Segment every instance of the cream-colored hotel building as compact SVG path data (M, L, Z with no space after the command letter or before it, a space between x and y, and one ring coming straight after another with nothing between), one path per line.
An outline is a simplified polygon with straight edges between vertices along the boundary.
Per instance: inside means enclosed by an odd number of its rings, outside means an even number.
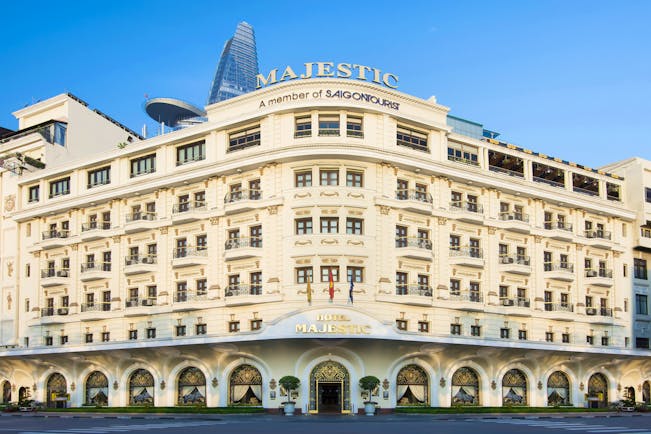
M292 374L302 381L295 399L302 412L357 412L366 399L357 380L370 374L382 380L372 399L384 410L402 406L602 406L625 397L650 402L651 370L648 262L651 254L651 162L634 158L597 170L498 141L480 125L447 115L450 108L360 79L292 79L207 107L208 122L145 139L68 93L16 111L20 129L0 139L0 229L0 385L5 403L29 396L50 406L205 405L211 407L250 405L276 410L286 400L277 379ZM336 288L331 303L328 289L330 272Z

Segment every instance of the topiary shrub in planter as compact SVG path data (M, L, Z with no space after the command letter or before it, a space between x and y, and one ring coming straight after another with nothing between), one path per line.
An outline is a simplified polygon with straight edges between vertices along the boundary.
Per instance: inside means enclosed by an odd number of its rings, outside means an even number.
M363 390L368 391L368 400L364 402L365 406L365 414L368 416L373 416L375 413L375 408L376 402L372 402L372 393L375 388L381 383L378 377L372 376L364 376L359 381L359 387Z
M284 412L286 416L293 416L295 409L295 402L291 400L292 394L292 390L297 390L300 384L300 380L294 376L285 376L279 379L279 384L287 391L287 401L282 403L284 407Z

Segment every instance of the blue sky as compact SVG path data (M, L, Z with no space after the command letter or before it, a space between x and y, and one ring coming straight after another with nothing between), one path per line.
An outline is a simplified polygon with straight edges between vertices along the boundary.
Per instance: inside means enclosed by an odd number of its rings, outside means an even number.
M425 98L433 95L455 115L482 123L487 128L502 133L501 138L516 145L593 167L633 156L651 159L651 24L651 1L389 1L375 0L312 2L268 1L83 1L35 2L4 2L0 14L0 126L16 128L17 124L10 112L65 91L72 93L137 131L149 121L142 108L144 95L177 97L201 105L205 103L221 49L242 19L255 27L261 72L288 64L297 65L310 61L347 61L376 67L400 75L399 91Z

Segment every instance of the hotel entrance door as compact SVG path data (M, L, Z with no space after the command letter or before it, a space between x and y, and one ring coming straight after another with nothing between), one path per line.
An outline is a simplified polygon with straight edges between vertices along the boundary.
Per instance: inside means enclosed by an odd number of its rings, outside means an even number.
M342 413L342 383L318 383L318 413Z

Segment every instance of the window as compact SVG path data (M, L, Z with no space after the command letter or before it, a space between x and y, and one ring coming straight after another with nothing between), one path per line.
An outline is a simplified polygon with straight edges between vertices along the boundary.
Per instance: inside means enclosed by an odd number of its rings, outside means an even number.
M49 184L49 198L53 198L59 196L66 195L70 194L70 177L66 177L58 180L52 181Z
M91 333L86 333L85 336L85 343L92 343L93 341L93 334Z
M252 200L260 200L261 196L260 179L249 180L249 199Z
M481 326L477 325L471 325L471 336L481 336Z
M552 253L548 251L544 251L546 252L543 252L543 259L544 271L552 271Z
M399 125L397 129L397 145L402 146L408 147L413 149L428 152L427 134L423 132L416 131L408 127L401 126Z
M176 336L178 337L182 336L186 336L186 326L184 325L177 325L176 328Z
M207 279L203 278L204 279L200 279L196 280L196 294L199 295L206 295L207 293Z
M636 304L636 313L640 315L648 315L648 304L647 295L639 294L635 294Z
M138 331L136 330L129 330L129 340L137 340L138 336Z
M156 154L152 154L137 158L131 160L131 166L130 177L132 178L151 173L154 173L156 170Z
M296 235L300 235L311 234L313 233L313 224L311 216L310 218L306 218L296 219L295 222Z
M240 322L238 321L231 321L228 323L229 327L229 332L233 333L234 332L239 332L240 330Z
M505 339L509 339L510 335L510 329L508 328L501 328L500 331L500 338Z
M359 187L359 188L363 187L363 174L362 172L354 171L347 171L346 174L346 186L351 187Z
M569 333L564 333L561 335L562 339L562 343L570 343L570 337Z
M37 202L39 201L40 187L39 185L37 185L29 187L28 194L28 202L30 203Z
M428 333L429 331L429 322L425 321L419 321L418 324L418 331L422 333Z
M335 186L339 185L338 179L339 171L335 169L324 169L320 171L320 186Z
M178 166L186 164L192 162L196 161L205 160L205 141L201 141L177 147L176 150L176 165Z
M349 234L358 235L362 235L363 233L363 219L353 218L347 218L346 221L346 233Z
M396 319L396 326L398 330L406 331L408 327L408 322L405 320L398 319L397 321Z
M451 324L450 327L450 331L451 335L461 335L461 325L459 324Z
M205 335L207 332L207 325L204 323L198 323L200 324L196 324L195 329L196 335Z
M262 247L262 227L261 225L257 225L255 226L251 226L249 229L250 242L250 246L258 248Z
M460 236L456 235L451 235L450 234L449 239L450 250L458 251L460 247Z
M310 116L304 116L300 117L295 117L295 131L294 136L295 138L308 137L312 136L312 124Z
M319 136L340 136L340 119L338 114L334 114L332 115L320 115L318 120L319 124Z
M363 270L365 270L361 267L347 267L347 282L351 282L351 280L356 283L362 283L363 281Z
M252 331L261 329L262 321L263 320L257 319L250 321L250 328Z
M320 270L321 272L321 282L329 282L329 274L330 270L332 273L334 283L335 282L339 282L339 267L337 266L322 266Z
M478 160L478 153L477 148L456 143L451 143L451 146L448 147L448 160L477 166L479 165Z
M428 192L428 187L424 184L416 183L415 186L415 193L414 198L419 201L424 202L431 203L432 201L431 196Z
M651 188L647 187L645 189L645 200L647 203L651 203Z
M648 349L649 347L649 338L638 338L640 337L636 338L636 342L635 344L636 348L641 348Z
M554 333L552 332L546 332L545 335L545 341L548 342L554 342Z
M409 197L409 185L407 180L399 179L397 180L396 195L396 199L401 200L407 200Z
M311 170L309 171L305 171L295 172L295 185L297 188L304 187L308 187L312 186L312 172Z
M362 123L363 121L361 117L349 116L347 118L347 137L363 138L363 132Z
M301 284L306 284L308 281L311 282L313 281L313 271L312 267L300 267L295 269L296 271L296 283Z
M406 295L408 292L408 274L404 272L396 272L396 291L397 295Z
M197 250L199 251L203 251L207 250L207 237L206 233L201 235L197 235L195 239L196 243Z
M45 339L45 345L48 346L52 346L53 344L53 338L50 336L46 336Z
M247 129L242 130L229 134L229 145L228 152L235 151L243 149L254 146L258 146L261 142L260 127L258 124Z
M156 328L150 327L146 329L147 338L150 339L156 338Z
M450 279L450 295L460 295L460 280L454 279Z
M336 217L321 217L320 220L321 233L323 234L327 233L334 234L338 233L338 225L339 219Z
M408 243L407 232L408 228L405 226L397 225L396 228L395 232L396 240L395 238L396 246L397 247L407 247Z
M594 343L594 337L591 335L587 335L586 338L586 343L589 345L593 345Z
M643 259L634 258L634 278L646 280L648 279L647 270L647 261Z
M110 184L110 178L111 166L107 166L93 170L88 171L88 181L87 188L89 189L98 186Z
M253 295L261 295L262 293L262 273L260 272L252 272L254 273L250 273L249 277L250 287L250 294Z
M527 340L527 330L519 330L518 333L518 339L521 340Z
M102 342L109 342L110 340L110 332L102 332Z
M469 300L472 302L482 302L480 288L480 283L478 282L470 282L469 285Z
M609 344L609 337L607 336L602 336L601 339L601 345L604 346L608 346Z

